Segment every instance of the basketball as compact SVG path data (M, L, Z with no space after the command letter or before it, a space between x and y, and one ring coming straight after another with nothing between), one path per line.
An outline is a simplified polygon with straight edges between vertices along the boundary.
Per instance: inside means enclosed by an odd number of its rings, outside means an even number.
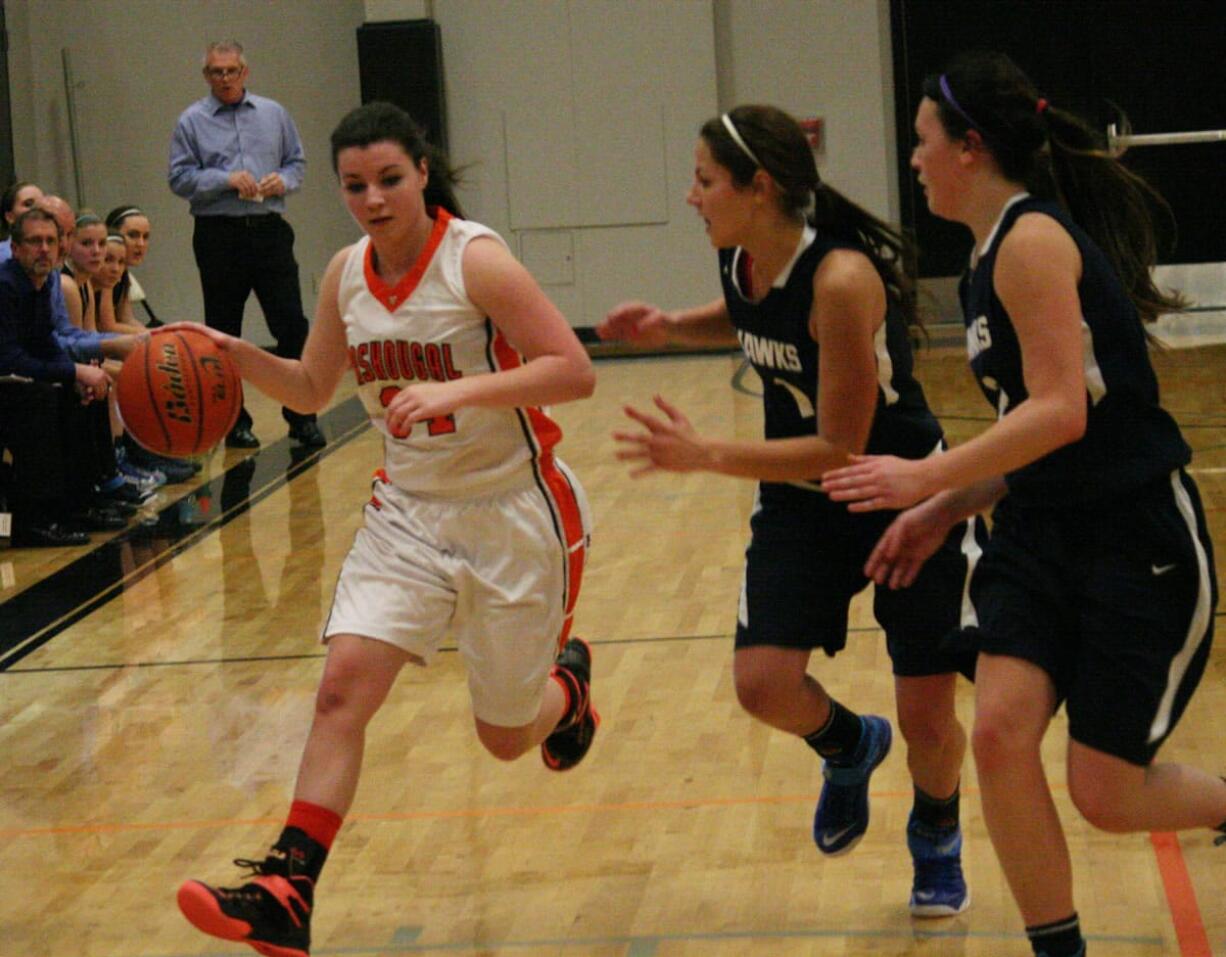
M208 452L224 439L236 421L242 405L241 380L233 360L204 333L191 329L156 330L146 339L142 339L124 362L116 384L116 396L122 424L134 440L154 454L182 458Z

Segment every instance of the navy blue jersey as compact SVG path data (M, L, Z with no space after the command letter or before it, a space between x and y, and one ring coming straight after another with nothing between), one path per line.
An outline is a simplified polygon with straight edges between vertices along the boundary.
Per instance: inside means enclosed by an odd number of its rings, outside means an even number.
M1189 462L1192 455L1175 422L1159 405L1158 383L1149 359L1142 323L1113 266L1101 250L1056 203L1023 195L1009 204L977 263L963 276L959 290L966 325L969 362L985 396L1002 417L1027 398L1020 347L1010 318L994 291L993 274L998 247L1020 215L1035 212L1052 217L1069 233L1079 249L1083 265L1078 291L1081 306L1087 412L1085 436L1005 476L1011 500L1020 505L1059 506L1102 500L1127 494Z
M766 439L815 435L818 385L818 347L809 330L814 275L826 253L837 248L856 249L852 244L829 239L807 228L805 236L812 239L794 263L783 285L776 284L758 303L744 297L737 274L746 253L738 248L719 250L721 276L726 306L745 355L763 382ZM913 377L913 361L907 327L896 305L887 298L887 313L875 339L878 376L877 405L866 451L915 459L931 454L942 440L942 430L927 405L921 386ZM776 483L762 483L763 501L785 490Z

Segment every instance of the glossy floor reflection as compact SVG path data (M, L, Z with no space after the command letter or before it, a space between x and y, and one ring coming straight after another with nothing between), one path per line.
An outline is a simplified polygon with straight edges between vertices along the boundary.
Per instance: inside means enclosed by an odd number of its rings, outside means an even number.
M313 933L315 957L451 954L503 957L1026 957L1030 952L985 831L973 762L963 768L964 864L975 902L958 918L917 923L905 910L911 873L903 836L912 797L903 748L897 747L872 779L873 824L853 855L826 861L808 836L822 770L806 746L747 718L736 700L729 664L753 485L695 473L630 480L609 439L626 402L644 406L661 390L704 432L749 438L761 432L759 384L728 354L600 362L595 397L553 410L566 436L559 450L588 490L596 532L574 626L594 649L594 696L604 720L591 753L575 771L552 775L533 754L509 765L490 758L476 743L461 657L447 646L430 669L406 668L368 732L362 783L320 883ZM20 587L0 592L0 626L7 648L0 683L0 957L217 957L249 951L197 935L176 910L173 890L186 877L233 884L233 857L261 857L284 819L323 664L318 631L381 459L380 441L357 408L342 401L324 420L330 446L304 459L286 442L277 407L251 396L260 454L218 453L205 479L137 526L85 554L0 556L21 566ZM1073 854L1080 912L1095 957L1226 955L1226 848L1215 848L1207 831L1168 840L1104 834L1085 825L1068 801L1064 768L1066 724L1060 714L1044 747L1044 760ZM1221 559L1226 553L1226 346L1156 351L1165 400L1196 452L1194 467ZM810 665L837 697L868 711L894 715L889 662L865 592L853 605L847 650ZM1219 641L1199 690L1162 754L1206 768L1226 771L1226 646ZM918 373L953 442L966 440L992 420L960 354L952 349L923 355ZM956 708L969 727L974 689L961 683Z
M140 515L128 528L16 594L2 604L4 627L0 634L0 670L8 668L112 598L121 589L130 587L206 535L216 532L288 482L309 470L369 427L365 410L351 397L321 417L321 424L333 438L325 448L304 448L285 437L229 465L220 476L208 479L150 514Z

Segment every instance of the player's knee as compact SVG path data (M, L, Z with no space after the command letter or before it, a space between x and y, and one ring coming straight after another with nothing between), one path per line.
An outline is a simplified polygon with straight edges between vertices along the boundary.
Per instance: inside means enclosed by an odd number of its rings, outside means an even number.
M909 748L913 750L926 751L944 750L957 746L960 739L964 739L965 734L955 715L928 707L915 705L906 707L900 706L898 710L899 728Z
M335 717L342 714L348 709L350 698L343 686L338 683L325 680L320 685L316 694L315 707L316 715L327 718Z
M487 752L500 761L509 762L516 760L529 750L531 745L526 736L517 729L498 728L477 725L478 739Z
M782 697L775 681L760 673L748 674L738 673L735 677L735 687L738 700L743 709L751 715L761 718L769 716L777 706Z
M363 726L368 722L371 714L369 706L371 696L363 693L361 686L353 682L325 675L317 691L315 702L315 714L317 719Z
M979 772L988 774L1014 766L1020 758L1031 750L1031 742L1007 716L997 711L987 710L977 714L972 734L972 749Z

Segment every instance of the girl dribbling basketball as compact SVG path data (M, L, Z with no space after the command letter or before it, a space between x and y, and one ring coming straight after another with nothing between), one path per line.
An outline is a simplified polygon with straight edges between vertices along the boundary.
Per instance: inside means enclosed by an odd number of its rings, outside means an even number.
M495 232L460 217L448 168L407 114L388 103L371 103L348 114L332 134L332 155L345 203L367 237L336 254L324 274L317 315L300 361L277 358L242 340L207 330L235 359L245 379L285 405L309 413L323 408L349 366L373 423L384 436L385 465L376 476L365 519L343 567L322 637L329 650L287 824L266 860L250 863L252 880L236 889L186 881L179 890L179 905L193 925L214 936L247 942L262 953L306 955L316 879L358 783L365 730L405 663L428 664L445 634L454 634L466 662L477 735L488 752L509 761L539 745L547 767L562 771L581 761L599 721L589 699L590 653L582 639L567 638L589 534L584 491L553 451L562 434L540 406L587 397L595 384L589 358L565 320Z

